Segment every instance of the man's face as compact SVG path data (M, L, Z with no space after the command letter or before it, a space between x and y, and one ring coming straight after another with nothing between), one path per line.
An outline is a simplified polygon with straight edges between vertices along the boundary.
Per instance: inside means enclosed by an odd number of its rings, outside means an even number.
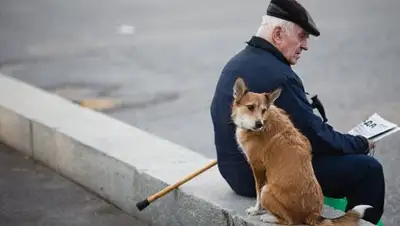
M289 62L293 65L297 63L297 61L300 57L302 50L308 50L308 40L309 34L302 29L302 28L297 25L296 24L291 32L289 31L285 33L283 32L282 31L281 36L279 42L277 43L277 47L282 53Z

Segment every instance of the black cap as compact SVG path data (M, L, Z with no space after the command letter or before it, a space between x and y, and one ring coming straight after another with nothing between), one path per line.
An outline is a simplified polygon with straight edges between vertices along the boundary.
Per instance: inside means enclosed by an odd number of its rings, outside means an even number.
M267 15L268 15L283 19L297 24L310 34L319 37L320 33L315 24L310 14L301 4L294 0L271 0L267 10Z

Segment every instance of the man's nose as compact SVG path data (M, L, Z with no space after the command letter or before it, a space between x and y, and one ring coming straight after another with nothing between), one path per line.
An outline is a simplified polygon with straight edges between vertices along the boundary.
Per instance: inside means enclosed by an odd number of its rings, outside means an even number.
M301 48L304 50L308 50L308 43L307 39L303 41L301 45Z

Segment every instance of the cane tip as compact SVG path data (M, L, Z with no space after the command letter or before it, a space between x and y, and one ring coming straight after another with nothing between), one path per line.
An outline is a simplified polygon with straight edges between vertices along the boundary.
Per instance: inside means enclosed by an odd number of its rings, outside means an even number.
M144 199L146 200L141 201L136 204L136 206L140 211L147 207L150 203L148 200L149 199Z

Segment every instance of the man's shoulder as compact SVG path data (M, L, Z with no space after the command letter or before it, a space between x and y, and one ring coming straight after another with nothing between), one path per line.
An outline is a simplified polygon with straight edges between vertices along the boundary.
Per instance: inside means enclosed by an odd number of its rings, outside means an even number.
M263 50L247 46L245 48L238 52L230 58L224 67L222 71L246 71L259 72L264 74L268 72L269 73L279 73L283 72L287 73L291 73L291 67L279 60L272 54Z
M250 47L247 47L242 50L229 59L225 66L223 67L222 74L232 79L241 76L249 82L253 83L257 83L257 86L261 85L262 86L268 84L272 85L276 83L283 83L288 79L292 78L296 76L294 72L291 67L278 59L272 54L263 50Z
M271 53L263 50L248 46L243 48L243 49L236 53L230 58L225 66L227 68L238 66L242 67L250 65L254 68L254 66L266 69L272 69L276 68L285 69L290 69L290 66L284 63L278 59Z

